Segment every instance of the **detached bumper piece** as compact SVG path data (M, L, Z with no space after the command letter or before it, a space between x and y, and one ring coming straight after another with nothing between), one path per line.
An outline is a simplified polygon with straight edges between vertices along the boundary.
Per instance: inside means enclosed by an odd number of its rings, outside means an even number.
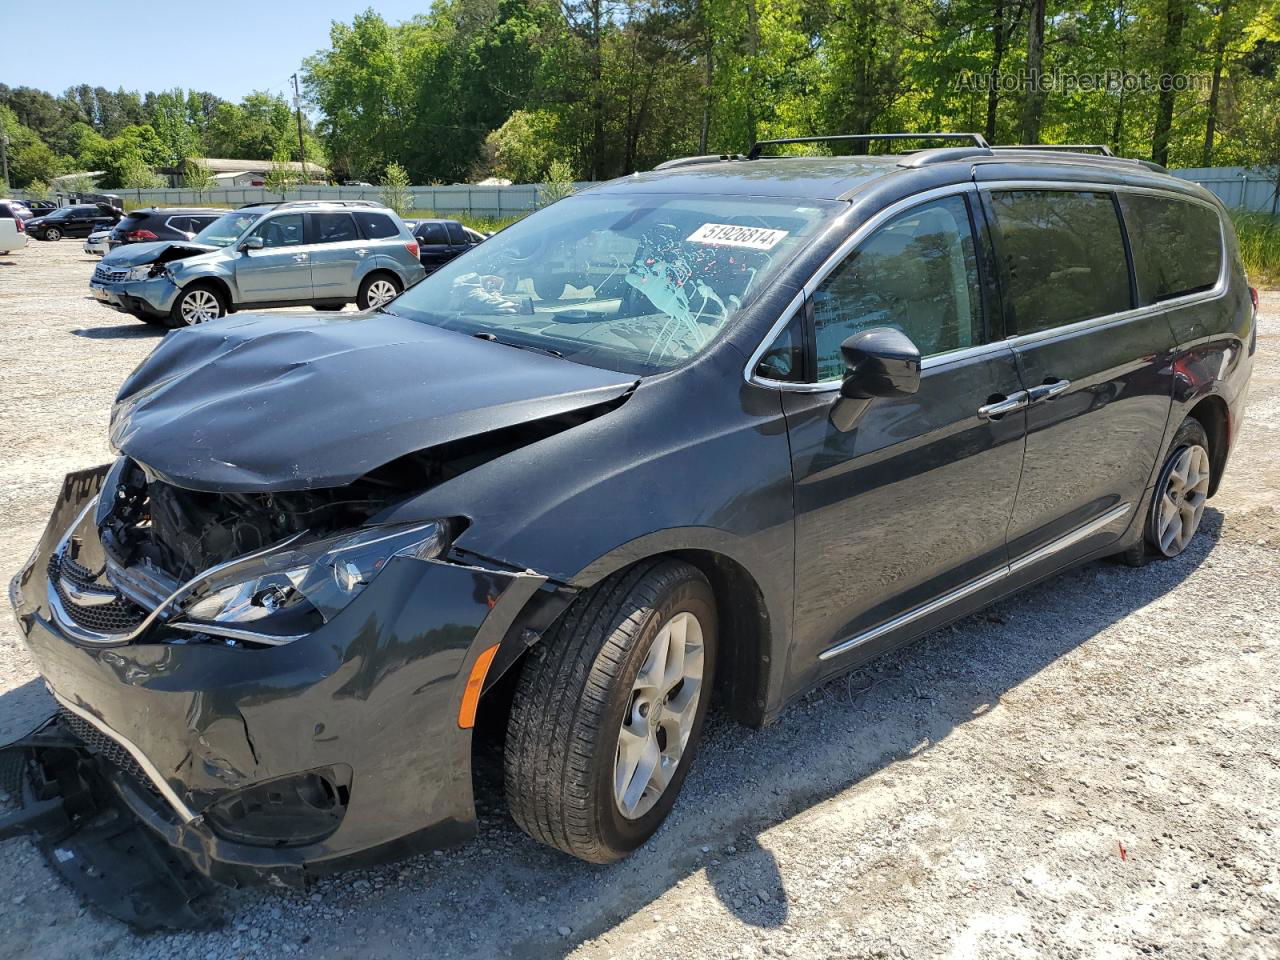
M138 818L122 798L121 789L130 778L145 789L148 782L131 757L106 737L94 737L92 727L70 714L58 713L31 734L0 749L0 840L28 834L52 867L79 895L104 913L142 930L207 928L220 922L215 884Z

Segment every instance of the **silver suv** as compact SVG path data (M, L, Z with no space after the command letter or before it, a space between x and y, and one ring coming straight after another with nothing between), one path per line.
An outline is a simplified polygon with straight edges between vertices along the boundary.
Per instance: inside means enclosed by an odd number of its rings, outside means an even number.
M240 309L308 305L320 310L337 310L354 301L361 310L381 306L424 277L417 242L394 211L368 202L297 201L249 206L221 216L190 240L132 244L113 250L98 264L89 286L97 300L158 326L177 327L205 322Z

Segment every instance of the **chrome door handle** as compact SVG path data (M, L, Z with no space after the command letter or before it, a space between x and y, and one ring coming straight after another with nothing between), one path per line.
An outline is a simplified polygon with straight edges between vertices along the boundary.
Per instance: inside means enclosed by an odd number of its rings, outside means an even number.
M1036 403L1054 399L1068 390L1071 386L1071 382L1067 380L1059 380L1034 387L1029 391L1030 403Z
M1027 391L1018 391L1010 396L990 402L978 408L977 414L980 419L993 419L1023 409L1028 406L1030 401Z

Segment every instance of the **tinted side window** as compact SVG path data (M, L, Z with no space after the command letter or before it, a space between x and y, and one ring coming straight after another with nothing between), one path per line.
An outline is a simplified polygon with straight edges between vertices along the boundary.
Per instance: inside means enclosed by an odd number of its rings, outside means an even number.
M427 223L419 226L418 231L418 235L424 244L444 244L448 242L447 235L444 226L439 223Z
M912 339L924 357L983 343L983 322L976 253L966 200L954 195L907 210L877 229L830 275L813 295L818 381L839 378L845 372L840 346L850 335L869 328L887 326L899 329Z
M354 216L366 239L382 239L400 236L399 228L387 214L364 212L355 212Z
M198 232L202 230L218 218L214 216L194 216L190 218L190 230L194 232Z
M168 226L175 230L183 232L192 232L191 222L191 218L185 216L171 217L166 221Z
M262 237L267 248L302 244L304 242L303 219L303 214L288 214L270 218L263 223L254 231L254 235Z
M1223 254L1220 222L1216 210L1201 204L1145 194L1120 193L1119 197L1134 255L1140 301L1148 304L1211 288L1216 284L1221 268Z
M1021 335L1126 310L1132 306L1127 261L1120 224L1110 193L1063 191L1012 191L991 193L991 201L995 214L999 247L1006 269L1006 305L1013 314L1013 332Z
M453 222L446 223L449 244L459 245L467 243L467 238L461 225Z
M315 234L315 243L332 243L353 241L357 239L356 228L350 214L344 213L315 213L311 215Z
M777 336L761 357L754 371L756 376L777 381L792 382L802 382L806 379L804 375L804 310L799 310L787 325Z

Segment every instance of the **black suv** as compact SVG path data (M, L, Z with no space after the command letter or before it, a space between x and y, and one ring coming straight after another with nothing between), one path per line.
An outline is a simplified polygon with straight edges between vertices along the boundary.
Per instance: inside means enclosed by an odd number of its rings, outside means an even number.
M1236 440L1256 346L1256 311L1229 217L1211 193L1144 162L1058 151L991 148L972 134L956 145L883 156L771 158L764 142L742 158L692 158L595 187L532 214L371 313L328 317L238 316L170 336L124 382L111 418L115 463L68 477L44 538L10 590L25 640L61 709L26 747L41 789L108 776L100 802L129 809L202 873L300 883L309 872L456 841L475 833L471 732L479 723L505 736L505 798L517 823L540 841L590 862L616 861L646 841L671 809L690 766L714 689L729 716L762 725L816 684L1071 565L1114 554L1136 564L1181 553L1194 535Z
M113 248L125 244L168 240L173 241L188 240L228 211L218 209L206 208L153 208L133 210L115 225L108 238L108 248Z
M64 237L86 237L94 231L113 226L124 216L123 211L104 203L93 203L59 207L47 214L35 217L27 221L26 228L29 234L38 240L57 241Z
M411 230L419 245L419 260L429 274L486 239L484 235L453 220L443 219L416 220Z

